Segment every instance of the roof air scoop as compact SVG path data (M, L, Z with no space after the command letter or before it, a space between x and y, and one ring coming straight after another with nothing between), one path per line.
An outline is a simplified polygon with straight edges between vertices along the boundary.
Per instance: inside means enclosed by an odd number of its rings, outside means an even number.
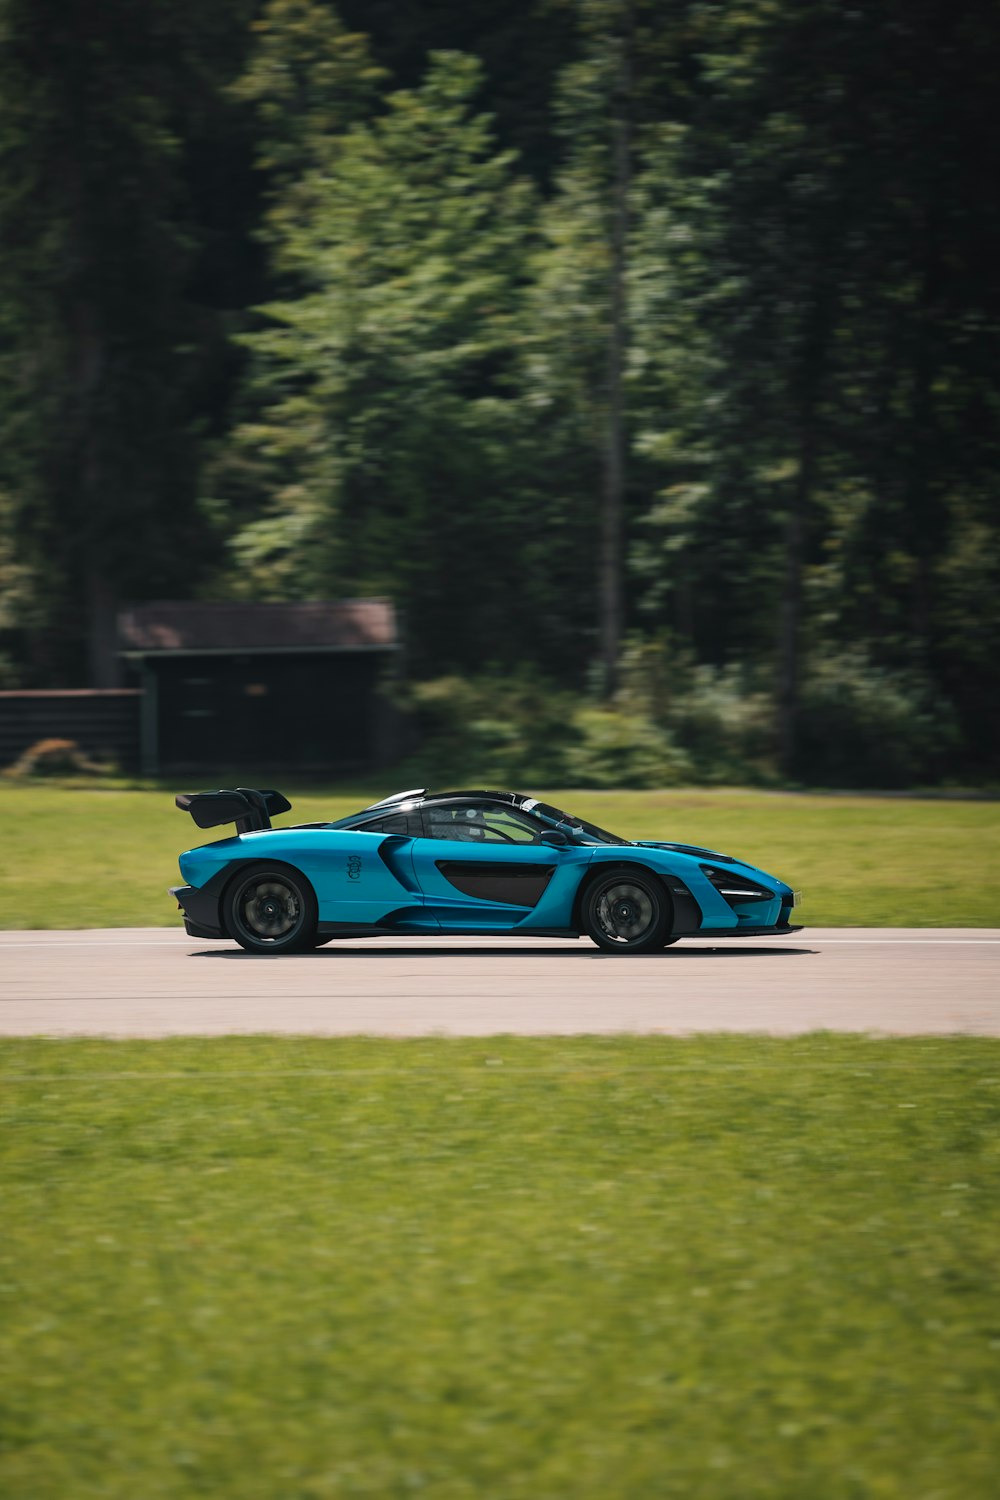
M426 794L427 788L416 788L394 794L370 805L365 811L387 806L413 798L419 797Z

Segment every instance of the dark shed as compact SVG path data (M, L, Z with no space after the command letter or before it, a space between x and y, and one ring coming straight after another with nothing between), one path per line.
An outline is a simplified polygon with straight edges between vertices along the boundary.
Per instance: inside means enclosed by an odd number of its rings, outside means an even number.
M164 602L138 605L119 614L120 652L138 673L142 689L141 762L147 775L163 770L235 771L241 769L345 770L383 764L393 759L395 718L389 697L379 689L391 678L399 642L393 604L383 598L299 603L206 603Z

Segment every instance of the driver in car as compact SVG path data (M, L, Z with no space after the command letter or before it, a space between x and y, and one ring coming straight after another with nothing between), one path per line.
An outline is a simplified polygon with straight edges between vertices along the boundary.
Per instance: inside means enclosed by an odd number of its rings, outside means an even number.
M460 837L469 841L477 842L485 840L488 836L489 828L481 808L470 807L463 810L459 815L461 822L461 828Z

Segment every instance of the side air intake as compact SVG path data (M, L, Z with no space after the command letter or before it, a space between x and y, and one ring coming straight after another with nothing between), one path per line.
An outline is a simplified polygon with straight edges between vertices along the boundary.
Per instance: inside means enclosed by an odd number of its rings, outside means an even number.
M279 792L272 789L260 790L245 788L209 792L177 794L174 804L181 810L189 813L197 826L203 830L235 822L238 833L261 831L271 828L271 817L291 810L291 803Z

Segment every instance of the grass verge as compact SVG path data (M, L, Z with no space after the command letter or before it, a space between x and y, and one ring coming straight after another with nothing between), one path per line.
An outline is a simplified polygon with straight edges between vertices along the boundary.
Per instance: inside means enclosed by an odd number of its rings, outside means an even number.
M786 1042L751 1038L420 1041L226 1039L135 1043L21 1041L1 1045L5 1226L0 1246L0 1488L32 1500L219 1500L433 1496L437 1500L610 1500L660 1497L989 1500L995 1495L1000 1347L995 1268L1000 1219L1000 1043L978 1040L879 1041L820 1036Z
M997 923L996 889L1000 886L1000 803L766 793L751 790L669 790L657 792L550 791L541 795L623 835L699 843L749 859L806 892L800 919L812 925L940 926L991 926ZM169 789L115 789L37 785L0 785L0 826L4 831L4 859L0 874L0 925L10 928L176 925L177 913L165 890L178 882L177 853L209 838L176 810ZM385 793L385 788L293 791L294 811L283 822L340 817Z

